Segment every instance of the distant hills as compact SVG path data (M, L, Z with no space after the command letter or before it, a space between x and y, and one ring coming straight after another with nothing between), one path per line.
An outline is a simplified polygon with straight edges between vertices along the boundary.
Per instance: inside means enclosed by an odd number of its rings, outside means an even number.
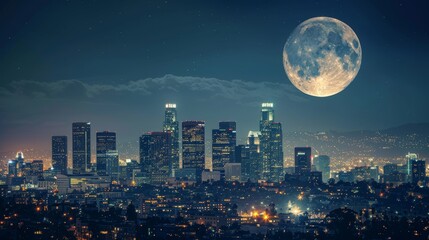
M294 146L312 146L317 152L334 156L338 156L344 159L353 156L362 156L386 158L392 158L403 157L408 152L413 152L418 153L421 158L429 158L429 123L412 123L381 130L370 130L343 132L333 131L315 133L305 132L293 132L285 134L285 140L287 147L289 153Z

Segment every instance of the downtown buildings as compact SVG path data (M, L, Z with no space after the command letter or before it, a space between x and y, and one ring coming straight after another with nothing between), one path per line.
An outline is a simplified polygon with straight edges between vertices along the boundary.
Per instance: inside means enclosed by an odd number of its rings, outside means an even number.
M274 107L273 103L262 103L262 107L260 124L260 143L261 169L261 173L260 178L264 180L268 180L278 182L283 178L284 172L283 144L282 124L274 121Z
M116 132L102 131L104 132L96 132L96 167L98 175L104 175L117 176L119 172L119 157L118 152L116 146Z
M236 122L219 122L219 129L212 129L212 167L213 171L225 172L224 171L225 164L230 163L235 163L236 139Z
M163 131L166 132L170 133L171 143L170 151L171 155L171 174L174 178L175 172L179 170L180 166L180 156L179 151L180 153L179 144L179 122L177 118L176 104L172 103L167 103L165 107L165 114L163 126Z
M68 151L67 136L52 136L52 166L54 170L62 174L67 174L68 158Z
M72 124L72 150L73 156L72 154L73 172L75 174L83 174L89 172L91 167L91 124L88 122L76 122Z
M158 185L163 183L167 181L167 178L171 176L172 169L171 154L171 132L149 132L144 134L140 138L140 162L143 179L143 183Z
M204 170L205 168L205 121L183 121L182 124L182 156L183 168L186 169L191 168L195 169Z
M211 161L207 161L206 156L205 122L192 120L180 122L177 117L177 107L175 103L166 103L162 130L149 132L142 135L139 142L139 159L138 164L141 171L135 172L135 166L132 174L127 170L120 166L115 132L105 131L97 132L95 137L96 141L95 147L96 157L95 165L91 163L91 124L87 122L76 122L72 124L72 169L74 175L96 173L100 176L110 176L114 179L126 179L126 176L133 175L133 182L151 183L161 183L169 178L190 179L200 179L202 171L214 171L220 173L221 179L225 179L225 167L236 169L240 169L241 174L230 179L248 180L255 181L261 180L278 182L283 180L284 176L283 140L282 127L280 123L274 121L274 109L272 103L263 103L259 131L250 131L246 143L237 146L237 129L236 122L230 121L219 122L219 128L211 130ZM52 150L53 168L60 173L67 174L67 136L53 136L52 141ZM165 144L169 144L168 150ZM124 164L134 162L130 161Z

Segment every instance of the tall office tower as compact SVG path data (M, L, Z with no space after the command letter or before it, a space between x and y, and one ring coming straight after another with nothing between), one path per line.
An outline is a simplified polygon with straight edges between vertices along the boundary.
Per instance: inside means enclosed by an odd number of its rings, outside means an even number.
M118 172L113 169L115 164L110 161L115 161L114 153L108 151L115 151L117 150L116 145L116 132L102 131L104 132L96 132L96 161L97 173L100 175L109 175L108 172ZM109 152L109 157L107 154Z
M82 174L90 171L91 166L91 141L90 130L91 126L89 122L76 122L72 124L72 149L73 157L72 155L73 161L73 174Z
M105 174L111 176L113 180L114 179L118 180L119 178L119 157L118 150L107 150L104 157L105 159Z
M259 131L249 131L247 141L247 145L249 146L250 154L250 159L252 166L250 175L250 179L255 182L259 179L260 179L262 167L261 159L260 155L260 140L261 132Z
M53 169L55 172L63 174L67 174L68 154L67 140L67 136L52 136L52 165Z
M17 175L15 176L20 176L24 175L22 173L22 169L24 165L24 157L23 152L19 151L21 152L17 152L16 157L16 161Z
M261 179L275 181L280 181L283 177L284 162L283 157L282 130L281 123L274 122L274 114L273 103L262 103L262 114L260 122L260 133L261 131L260 141L261 169Z
M412 183L417 184L420 182L424 182L425 181L426 173L426 161L422 160L412 160L411 163L411 179Z
M171 136L171 174L174 178L175 172L180 168L179 159L179 123L177 119L177 117L176 104L168 103L167 103L165 107L165 118L163 126L163 131L166 132L170 132Z
M310 174L311 170L311 147L295 147L295 174L296 174L300 176L306 176Z
M161 184L165 182L170 175L171 167L171 134L168 132L149 132L144 134L140 138L140 163L142 168L143 180L144 183L153 184Z
M38 176L36 177L42 178L43 176L43 160L33 160L31 163L31 172L33 176Z
M219 171L224 172L224 165L227 163L231 163L235 162L236 133L236 122L219 122L219 129L212 129L212 162L214 171Z
M255 182L259 179L259 175L260 171L259 171L261 164L260 165L259 148L259 136L261 135L259 131L249 131L248 135L247 144L245 145L238 145L236 148L236 162L241 163L241 167L242 179L244 181L251 180L249 181Z
M406 156L407 173L407 174L409 177L409 178L411 182L412 170L412 162L416 160L418 160L418 155L415 153L408 153Z
M12 176L16 177L18 176L17 169L17 161L15 160L9 160L8 163L8 176Z
M315 157L313 161L315 166L315 170L318 171L322 172L322 181L325 183L327 183L330 177L330 157L325 155L324 155L315 156Z
M205 125L204 121L183 121L182 124L182 156L183 168L193 168L201 170L205 169Z

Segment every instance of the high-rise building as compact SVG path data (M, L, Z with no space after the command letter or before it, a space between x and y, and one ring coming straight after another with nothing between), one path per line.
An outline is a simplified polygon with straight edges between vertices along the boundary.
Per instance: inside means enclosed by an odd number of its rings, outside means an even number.
M421 182L424 182L426 177L426 161L422 160L412 160L411 163L411 179L412 183L417 184Z
M33 160L31 163L31 171L33 176L38 176L40 178L44 177L43 176L43 160Z
M283 144L282 127L280 122L274 122L274 112L273 103L262 103L262 108L260 124L260 130L261 134L260 139L261 172L261 179L275 181L281 181L284 173Z
M385 166L384 164L383 170L383 174L386 175L390 175L396 172L398 172L398 165L396 164L386 164Z
M412 162L416 160L418 160L418 155L415 153L408 153L406 156L407 172L408 175L410 180L411 180L412 170Z
M227 163L231 163L235 162L235 157L236 135L236 122L219 122L219 129L212 129L212 167L214 171L219 171L224 172L224 165Z
M296 174L300 176L306 176L310 174L311 170L311 147L295 147L295 174Z
M23 152L19 151L18 153L17 151L16 158L17 165L16 163L17 172L17 176L22 176L22 170L24 163L24 157Z
M52 136L52 166L54 171L58 173L65 174L67 174L68 157L67 136Z
M228 181L240 181L241 179L241 164L239 163L226 163L224 167L225 171L225 180Z
M171 174L171 137L170 132L150 132L143 134L140 138L140 163L142 168L143 180L144 183L153 184L160 184L164 183Z
M104 132L96 132L96 163L97 173L100 175L109 175L108 172L119 172L114 169L116 163L115 156L115 150L117 155L116 140L116 132L102 131Z
M244 181L251 180L249 181L256 182L259 178L260 174L261 164L259 152L259 138L261 134L259 131L249 131L246 145L238 145L236 148L236 162L241 163L242 179Z
M107 150L105 153L105 158L104 156L105 162L105 174L111 176L113 177L111 178L118 180L119 176L119 155L118 150Z
M15 177L18 176L17 169L17 161L15 160L9 160L8 163L8 175L11 176Z
M72 155L73 161L73 174L82 174L90 171L91 165L91 139L90 132L91 126L89 122L76 122L72 124L72 147L73 157Z
M163 127L163 131L165 132L169 132L171 135L171 174L174 178L175 172L180 168L179 155L179 123L177 117L176 104L171 103L167 103L165 107L165 117Z
M325 155L317 155L319 156L315 156L313 160L314 162L316 172L317 171L323 172L322 173L322 179L324 183L327 183L330 177L330 157Z
M183 121L182 124L182 152L183 168L194 168L202 170L205 169L205 125L204 121Z

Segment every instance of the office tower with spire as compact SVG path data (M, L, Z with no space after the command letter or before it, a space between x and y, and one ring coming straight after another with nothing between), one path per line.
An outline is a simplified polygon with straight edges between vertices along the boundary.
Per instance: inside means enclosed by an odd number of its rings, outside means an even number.
M67 174L68 156L67 136L52 136L52 163L53 171L57 173L66 174Z
M73 157L72 155L73 162L72 160L73 168L73 174L83 174L89 172L91 168L91 124L88 122L76 122L72 124L72 151Z
M116 143L116 132L105 131L101 132L96 132L96 163L97 173L100 175L114 175L119 172L119 168Z
M170 149L171 157L171 167L170 171L172 176L174 177L175 176L175 172L179 169L180 166L179 161L179 123L177 119L177 115L176 104L172 103L167 103L165 106L165 116L163 126L163 131L165 132L169 132L171 137L171 151Z
M219 129L212 129L212 167L214 171L218 171L223 172L224 170L224 165L227 163L231 163L235 162L236 133L236 122L219 122Z
M205 121L183 121L182 124L182 160L184 169L188 168L192 168L201 170L205 170Z
M282 128L281 123L274 121L274 108L273 103L262 103L262 107L260 125L260 147L261 167L261 171L260 178L264 180L268 180L277 182L283 179L283 172L284 167L283 158L283 141Z
M157 185L166 182L168 177L172 174L170 173L171 167L171 132L149 132L144 134L140 138L140 163L142 168L143 178L143 182L149 184L153 184Z

